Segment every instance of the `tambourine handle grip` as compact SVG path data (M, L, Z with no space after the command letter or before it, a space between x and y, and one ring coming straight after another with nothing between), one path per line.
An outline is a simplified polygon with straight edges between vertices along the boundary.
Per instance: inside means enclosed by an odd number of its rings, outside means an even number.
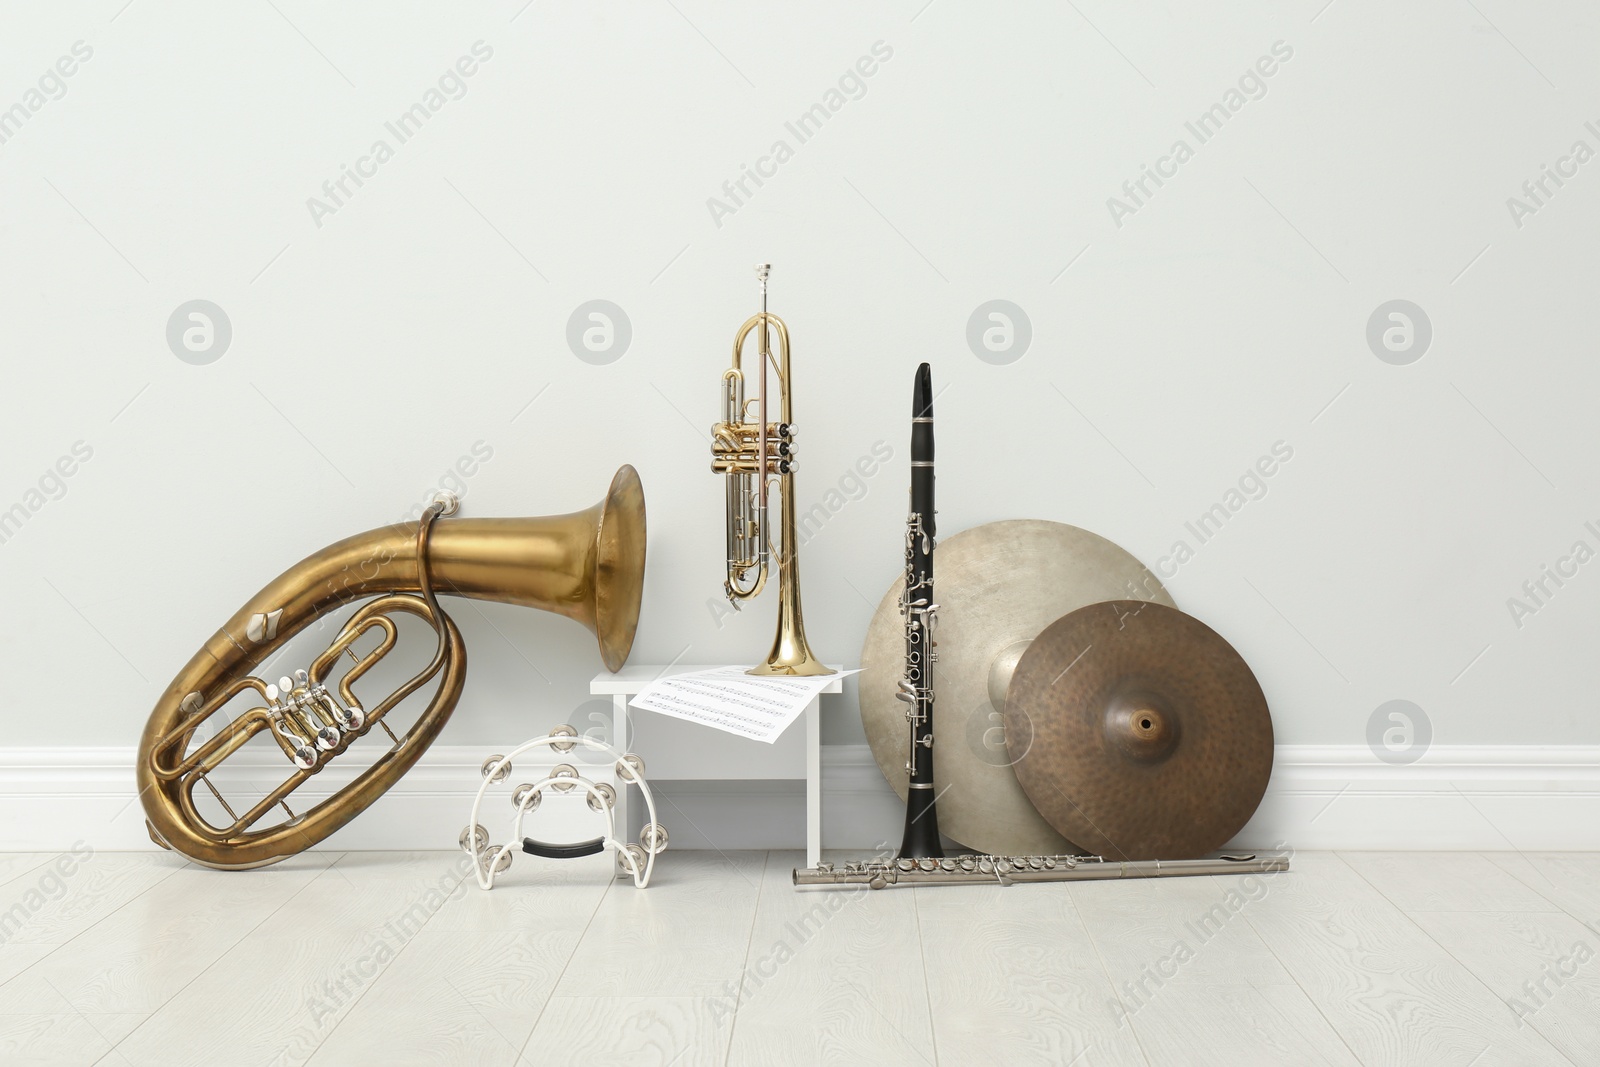
M604 837L570 844L555 844L538 841L532 838L525 838L521 848L525 853L549 859L570 859L599 854L605 850Z

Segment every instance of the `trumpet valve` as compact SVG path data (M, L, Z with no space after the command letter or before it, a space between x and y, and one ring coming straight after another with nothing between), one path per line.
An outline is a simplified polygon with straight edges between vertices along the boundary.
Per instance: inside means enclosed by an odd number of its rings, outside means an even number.
M330 725L326 725L319 729L316 736L316 746L323 751L330 751L337 747L342 739L342 735L337 727Z
M758 456L752 449L739 449L713 455L711 466L712 473L726 475L753 475L759 472ZM772 458L770 451L767 457Z
M292 757L292 761L296 767L302 770L311 770L317 766L318 758L316 750L310 745L303 742L295 746Z

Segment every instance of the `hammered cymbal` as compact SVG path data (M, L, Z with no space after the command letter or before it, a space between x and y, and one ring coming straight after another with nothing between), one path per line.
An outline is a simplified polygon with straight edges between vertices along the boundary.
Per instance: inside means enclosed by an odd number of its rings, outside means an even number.
M1011 768L1001 711L1013 668L1030 640L1056 619L1087 604L1130 597L1173 604L1160 583L1134 556L1102 537L1074 526L1041 520L1008 520L975 527L940 541L935 550L935 600L939 606L936 645L933 759L939 824L944 835L976 851L999 855L1049 855L1080 851L1046 822L1028 799ZM864 728L877 764L903 801L907 795L908 729L903 703L895 699L896 684L904 669L904 624L897 607L904 580L897 578L882 598L869 627L862 651L859 697Z
M1191 859L1220 848L1244 826L1260 803L1270 776L1274 752L1272 722L1263 692L1245 661L1225 640L1200 621L1173 608L1127 600L1090 605L1060 619L1042 631L1017 664L1005 702L1006 735L1020 785L1050 826L1091 852L1115 860Z

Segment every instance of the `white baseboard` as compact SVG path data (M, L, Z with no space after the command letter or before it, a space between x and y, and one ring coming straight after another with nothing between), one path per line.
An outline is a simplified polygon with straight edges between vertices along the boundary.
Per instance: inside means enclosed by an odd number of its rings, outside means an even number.
M1364 746L1279 745L1269 789L1259 810L1237 839L1247 847L1266 847L1283 842L1302 849L1600 851L1600 746L1433 746L1415 763L1398 767L1378 761Z
M1419 762L1406 766L1384 765L1363 746L1279 746L1272 781L1260 809L1235 842L1245 848L1286 844L1298 849L1453 850L1600 850L1600 746L1434 746ZM133 748L0 748L0 850L54 851L81 839L102 850L151 848L133 786ZM803 783L796 781L655 781L658 810L676 848L803 848ZM469 812L485 750L467 746L435 746L387 795L325 844L330 850L452 848ZM864 744L823 748L824 838L828 847L871 848L899 840L904 814ZM552 813L543 835L582 837L596 832L580 805L568 820ZM328 795L356 772L334 764L315 778L313 800ZM240 785L279 769L265 764L244 767ZM505 831L498 808L485 823L494 837Z

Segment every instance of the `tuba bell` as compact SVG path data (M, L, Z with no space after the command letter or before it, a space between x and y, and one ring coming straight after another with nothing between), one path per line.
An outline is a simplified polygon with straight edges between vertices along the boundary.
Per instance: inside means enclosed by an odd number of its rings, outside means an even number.
M292 567L253 597L194 655L159 700L145 727L137 757L138 788L152 840L210 868L245 869L266 866L315 845L355 818L407 772L439 735L459 700L465 679L466 650L457 627L436 601L435 593L517 604L565 615L596 633L603 662L613 672L626 662L637 628L644 575L646 530L643 488L633 466L618 469L604 500L583 512L540 518L443 519L455 510L454 498L437 499L418 522L379 528L332 544ZM208 775L263 730L269 733L284 757L288 777L256 803L237 813ZM434 629L439 641L431 663L379 700L359 700L352 687L394 647L399 633L393 615L417 615ZM286 804L290 795L376 726L387 734L393 745L349 785L297 814ZM311 664L274 684L253 673L291 638L332 610L369 596ZM438 675L438 689L405 734L396 736L384 719L403 699ZM199 728L247 689L263 702L228 722L212 738L196 743ZM204 784L227 815L226 825L214 825L196 808L194 790ZM377 647L359 656L352 646L366 634L377 634ZM257 826L280 806L286 817L270 825ZM352 662L336 681L333 670L346 657Z

